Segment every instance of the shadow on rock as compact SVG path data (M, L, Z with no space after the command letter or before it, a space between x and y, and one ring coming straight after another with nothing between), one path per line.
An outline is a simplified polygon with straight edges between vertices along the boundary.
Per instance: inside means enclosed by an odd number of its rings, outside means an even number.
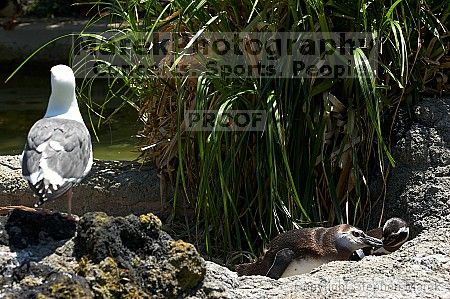
M16 209L11 212L4 225L6 234L2 234L0 238L0 243L10 247L12 251L18 251L35 246L45 244L45 245L54 244L54 249L61 245L57 241L69 239L75 235L76 229L76 223L68 220L58 213L44 214ZM49 254L52 252L49 249Z

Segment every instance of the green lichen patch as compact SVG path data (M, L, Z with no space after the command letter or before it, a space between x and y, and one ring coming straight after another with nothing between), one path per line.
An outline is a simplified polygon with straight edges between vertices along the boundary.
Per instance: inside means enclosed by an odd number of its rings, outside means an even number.
M206 272L205 263L203 259L199 255L197 251L193 245L180 240L176 241L172 241L170 244L171 248L169 252L169 263L173 266L175 270L175 274L179 285L181 289L187 289L195 287L198 283L198 282L203 280Z
M17 297L11 297L14 298L38 298L69 299L73 298L84 299L89 299L94 298L94 295L90 288L90 287L86 280L82 277L75 275L67 275L58 273L51 276L42 284L29 289L22 293Z
M84 276L89 283L97 299L98 298L150 298L150 296L137 284L132 272L127 269L119 267L115 260L109 257L98 264L93 263L85 258L82 259L82 265L76 269L77 273Z

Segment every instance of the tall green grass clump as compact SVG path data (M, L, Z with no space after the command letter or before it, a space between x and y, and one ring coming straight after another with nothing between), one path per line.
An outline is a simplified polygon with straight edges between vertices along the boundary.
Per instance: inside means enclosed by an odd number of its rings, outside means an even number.
M330 225L347 222L356 225L362 225L378 199L371 197L368 186L370 176L375 170L385 179L388 169L395 164L389 150L389 123L384 122L387 114L394 120L399 104L406 101L412 103L422 92L445 91L449 66L448 53L449 39L448 26L449 6L443 1L350 1L346 0L326 1L315 0L283 1L122 1L116 0L103 5L95 22L106 20L111 24L107 32L113 38L105 39L103 35L91 34L88 26L81 36L96 51L128 50L130 75L104 62L103 67L109 72L111 96L119 95L128 103L139 109L144 128L142 133L145 158L156 163L160 170L164 185L176 184L175 195L170 203L175 207L182 202L190 204L195 210L195 223L189 224L201 238L196 241L207 254L231 258L237 252L259 252L265 242L281 231L308 225ZM173 71L182 66L190 66L200 63L180 54L182 49L174 49L155 67L140 74L134 56L141 57L139 63L145 65L145 59L131 47L117 43L121 38L141 34L149 37L156 32L191 32L191 38L202 32L334 32L369 32L374 41L371 49L357 48L353 54L356 75L351 78L268 78L257 76L250 78L232 78L201 73L198 77L185 76ZM234 110L264 110L268 115L264 132L236 131L187 131L183 121L185 111L190 109L227 111ZM379 52L377 69L372 69L367 52L374 49ZM87 86L96 76L86 81ZM262 61L268 57L257 57Z

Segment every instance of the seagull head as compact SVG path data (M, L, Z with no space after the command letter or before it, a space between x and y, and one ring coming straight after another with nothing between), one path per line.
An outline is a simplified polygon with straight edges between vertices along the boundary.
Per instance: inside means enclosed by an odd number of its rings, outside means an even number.
M51 87L52 89L46 114L44 117L53 117L57 116L60 117L81 119L75 94L75 77L71 68L65 65L57 65L51 68Z
M66 89L72 91L76 90L75 89L75 77L73 72L71 68L65 65L57 65L51 68L51 77L52 91L55 91L55 89Z

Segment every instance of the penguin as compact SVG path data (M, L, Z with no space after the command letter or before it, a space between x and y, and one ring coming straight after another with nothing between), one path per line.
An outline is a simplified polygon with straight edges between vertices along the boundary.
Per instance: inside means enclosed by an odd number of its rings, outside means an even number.
M238 276L249 275L260 275L269 277L275 279L306 273L317 267L330 261L349 260L352 253L359 249L369 247L380 248L383 244L381 240L367 235L361 230L348 224L342 224L330 228L320 227L296 229L283 233L274 238L269 244L267 250L261 258L254 262L237 265L236 269Z
M407 222L400 218L395 217L387 220L382 228L381 227L368 231L367 234L372 237L381 239L383 242L383 246L377 249L371 248L366 248L357 250L351 257L350 260L358 261L368 255L382 255L389 254L398 249L408 240L409 236L409 228Z

